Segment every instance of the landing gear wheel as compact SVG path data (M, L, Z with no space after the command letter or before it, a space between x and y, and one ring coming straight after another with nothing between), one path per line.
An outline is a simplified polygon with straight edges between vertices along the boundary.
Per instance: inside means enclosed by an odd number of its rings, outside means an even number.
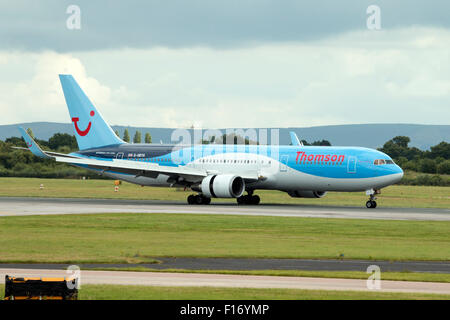
M248 200L249 196L247 195L243 196L237 198L237 203L241 205L243 204L247 204L248 202Z
M189 195L187 198L188 205L189 204L195 204L195 196L193 195Z
M248 205L258 205L260 202L260 197L256 195L251 195L253 196L247 195L239 197L236 200L239 205L245 204Z
M210 204L211 200L211 198L206 197L202 195L189 195L187 199L188 204L194 205L195 204L199 205L204 204Z
M257 195L255 195L251 197L251 204L254 205L258 205L260 202L260 197Z
M198 199L196 203L198 204L202 204L207 205L211 203L211 198L203 196L204 195L197 195Z
M372 209L376 208L377 204L376 201L372 200L370 200L366 202L366 207L369 208L374 208Z
M195 198L195 204L201 205L202 203L203 205L203 197L199 195L194 196Z

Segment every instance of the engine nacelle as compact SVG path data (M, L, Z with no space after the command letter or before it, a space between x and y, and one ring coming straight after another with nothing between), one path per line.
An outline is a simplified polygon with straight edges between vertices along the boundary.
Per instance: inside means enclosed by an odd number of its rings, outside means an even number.
M287 191L287 192L291 197L298 198L321 198L325 196L327 192L325 191L314 191L296 190Z
M221 174L219 175L214 175L208 176L202 180L201 187L201 191L204 196L211 198L211 197L218 198L235 198L239 197L244 193L245 189L245 183L242 177L230 174Z

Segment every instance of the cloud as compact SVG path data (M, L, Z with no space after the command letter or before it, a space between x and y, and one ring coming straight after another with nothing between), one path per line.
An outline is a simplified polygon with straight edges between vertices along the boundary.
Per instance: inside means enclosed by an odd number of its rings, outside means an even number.
M134 0L113 2L105 0L90 1L86 0L75 1L81 11L81 30L67 30L66 21L70 16L65 12L68 6L75 3L71 0L48 0L44 2L32 2L26 0L0 1L0 48L27 51L53 50L58 52L91 51L130 48L153 48L162 46L172 48L190 48L194 47L229 48L258 46L271 43L300 42L322 39L353 31L366 30L367 6L374 4L372 0L323 0L319 3L312 1L284 0L238 0L218 1L202 0L144 1ZM381 9L381 27L385 30L410 27L414 25L450 28L448 16L450 4L447 0L436 0L431 3L420 0L379 0L375 2Z
M3 103L0 110L4 111L7 116L2 118L10 122L29 121L62 121L62 119L67 119L67 108L60 108L65 105L64 96L59 81L58 74L70 73L74 76L82 87L88 88L89 96L94 103L107 104L110 96L110 90L107 86L102 85L95 79L86 75L86 70L80 60L68 54L60 54L53 52L44 52L39 54L27 53L0 53L0 61L4 60L8 60L15 65L15 68L21 69L23 60L32 66L33 72L18 82L4 81L0 87L0 98Z
M277 127L326 125L356 123L410 123L447 124L450 117L450 65L447 58L450 47L450 31L442 28L412 27L381 31L357 31L305 43L273 43L253 47L229 49L193 48L169 48L102 50L64 54L53 52L34 53L24 52L0 52L0 108L3 123L38 121L69 122L61 88L57 77L58 73L72 73L109 123L125 125L167 127L189 127L193 124L209 128L226 127Z

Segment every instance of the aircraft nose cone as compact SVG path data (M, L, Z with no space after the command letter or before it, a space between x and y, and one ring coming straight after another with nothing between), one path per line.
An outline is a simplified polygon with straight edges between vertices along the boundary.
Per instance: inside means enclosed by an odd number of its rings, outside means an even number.
M396 183L400 181L401 181L402 177L403 179L404 173L403 171L398 165L397 168L395 175L394 173L394 182L392 183Z

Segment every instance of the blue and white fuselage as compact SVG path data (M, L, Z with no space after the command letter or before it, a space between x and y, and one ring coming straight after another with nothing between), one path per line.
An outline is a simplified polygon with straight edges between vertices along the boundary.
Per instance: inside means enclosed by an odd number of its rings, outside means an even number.
M370 198L366 205L371 208L376 206L374 195L382 188L398 182L403 176L403 170L394 163L388 155L373 149L355 147L303 146L294 133L291 133L292 146L239 145L179 145L133 144L125 143L116 135L78 85L71 75L59 75L80 150L67 155L41 150L32 138L21 128L22 134L30 150L37 156L52 158L59 162L63 162L93 170L109 177L145 186L179 186L188 187L197 192L198 196L189 196L188 203L209 203L213 197L237 198L238 203L259 203L259 197L253 195L254 191L259 189L282 190L294 197L323 197L327 191L366 191ZM242 195L246 191L249 195Z
M354 147L285 146L231 145L205 145L183 146L140 144L122 144L119 145L81 151L71 154L81 158L112 162L119 160L142 164L150 169L156 166L163 167L178 168L183 167L204 172L205 176L209 175L230 174L242 176L253 181L247 184L247 188L258 189L274 189L286 191L296 190L333 191L364 191L370 189L380 189L397 182L403 177L403 171L385 154L373 149ZM106 170L103 174L126 181L146 186L167 186L174 185L174 181L169 178L170 174L162 175L158 178L149 177ZM376 160L385 160L380 164L375 164Z

